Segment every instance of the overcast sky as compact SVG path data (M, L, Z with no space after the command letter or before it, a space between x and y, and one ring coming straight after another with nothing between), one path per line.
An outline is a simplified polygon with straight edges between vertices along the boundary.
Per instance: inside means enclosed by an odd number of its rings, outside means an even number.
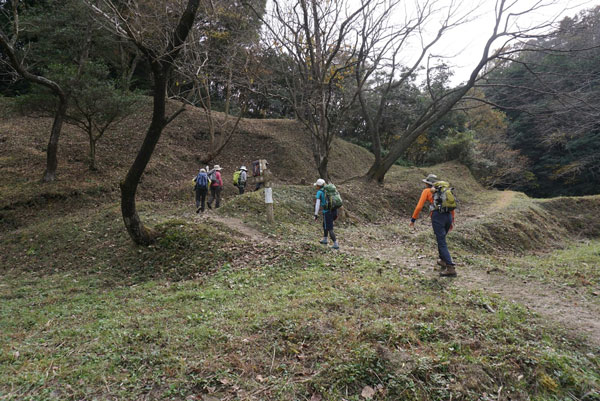
M469 21L446 33L433 49L431 53L437 56L443 56L445 61L452 69L454 73L451 83L455 85L468 79L469 75L480 59L486 41L492 32L495 18L494 8L497 0L401 0L394 13L393 23L400 24L408 18L415 16L417 7L423 7L427 4L434 4L439 13L427 23L425 35L435 35L439 27L439 23L445 15L443 11L451 7L456 10L455 18L463 18ZM566 16L574 16L584 9L588 9L600 5L600 0L507 0L507 4L511 4L510 13L518 13L530 9L535 5L540 7L515 20L520 28L536 26L546 22L553 21L558 22ZM403 65L412 65L420 52L421 47L419 41L412 41L413 48L406 48L401 54ZM361 0L345 0L348 11L352 12L360 6ZM296 0L279 0L281 4L294 4ZM273 2L268 0L267 9L271 10Z
M492 30L494 18L494 0L479 1L475 0L463 0L464 7L474 7L480 3L476 16L473 20L449 33L442 41L434 52L449 57L447 61L453 68L455 74L452 83L457 84L467 80L472 70L480 59L485 42ZM573 17L581 11L600 5L600 0L562 0L528 14L527 18L519 19L520 26L531 24L531 26L551 20L560 21L566 16ZM517 10L529 9L538 0L517 0ZM451 0L446 0L449 4Z

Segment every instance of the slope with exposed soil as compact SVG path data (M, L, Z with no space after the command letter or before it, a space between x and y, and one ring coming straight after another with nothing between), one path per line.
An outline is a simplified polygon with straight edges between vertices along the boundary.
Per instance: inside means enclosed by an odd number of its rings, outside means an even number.
M157 243L149 247L134 247L123 228L118 201L118 183L140 143L148 108L123 123L99 148L99 173L89 173L85 166L84 136L67 128L62 140L58 182L41 185L36 181L43 168L45 135L49 120L18 117L0 121L0 247L0 326L3 334L0 345L0 399L221 399L225 400L346 399L409 400L451 399L484 400L596 399L600 393L599 311L600 271L600 221L588 217L600 214L600 196L535 200L520 193L482 189L465 167L453 162L426 168L393 167L382 186L355 179L339 185L347 211L336 227L342 250L337 253L318 244L321 223L312 219L314 169L306 136L295 122L273 120L245 121L225 155L214 162L225 166L226 191L222 209L195 215L190 180L198 167L197 156L205 144L201 111L190 109L169 126L159 144L141 186L139 207L141 218L161 234ZM423 213L414 232L408 229L408 219L422 189L421 178L432 172L455 185L460 202L455 229L449 236L450 249L460 266L457 279L440 279L433 270L437 251L427 217ZM236 196L229 181L234 166L261 157L267 157L276 176L274 191L275 225L265 223L263 191ZM336 183L366 170L373 157L365 150L337 140L330 170Z

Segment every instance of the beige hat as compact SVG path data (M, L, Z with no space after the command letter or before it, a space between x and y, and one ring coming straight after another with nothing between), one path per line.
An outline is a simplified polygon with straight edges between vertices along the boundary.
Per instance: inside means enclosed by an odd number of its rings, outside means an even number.
M216 164L215 166L214 164L213 170L216 170L219 171L223 169L219 166L221 165Z
M421 181L423 182L432 185L439 180L437 176L433 174L429 174L426 178Z

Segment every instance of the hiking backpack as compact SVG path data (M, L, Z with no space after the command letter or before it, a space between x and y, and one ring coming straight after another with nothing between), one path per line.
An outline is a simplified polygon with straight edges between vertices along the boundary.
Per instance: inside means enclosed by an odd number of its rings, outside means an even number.
M218 182L216 174L217 170L212 170L208 173L208 177L210 181L214 183L214 182Z
M260 166L260 160L257 160L252 162L252 171L253 177L256 177L261 175Z
M454 189L448 182L442 181L438 181L433 184L434 191L433 194L433 210L436 210L442 213L447 213L457 208L457 200L455 195L453 191Z
M233 184L234 186L238 186L239 184L239 179L241 174L241 170L238 170L233 173Z
M196 186L198 188L205 189L203 188L208 188L208 177L206 173L198 173L195 180Z
M334 184L326 184L323 188L328 209L333 210L337 209L343 205L342 199Z

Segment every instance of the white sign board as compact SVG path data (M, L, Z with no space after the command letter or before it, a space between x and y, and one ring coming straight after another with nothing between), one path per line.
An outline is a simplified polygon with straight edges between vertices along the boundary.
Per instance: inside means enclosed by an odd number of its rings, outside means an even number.
M273 199L272 188L265 188L264 192L265 196L265 203L267 204L271 204L273 203Z

